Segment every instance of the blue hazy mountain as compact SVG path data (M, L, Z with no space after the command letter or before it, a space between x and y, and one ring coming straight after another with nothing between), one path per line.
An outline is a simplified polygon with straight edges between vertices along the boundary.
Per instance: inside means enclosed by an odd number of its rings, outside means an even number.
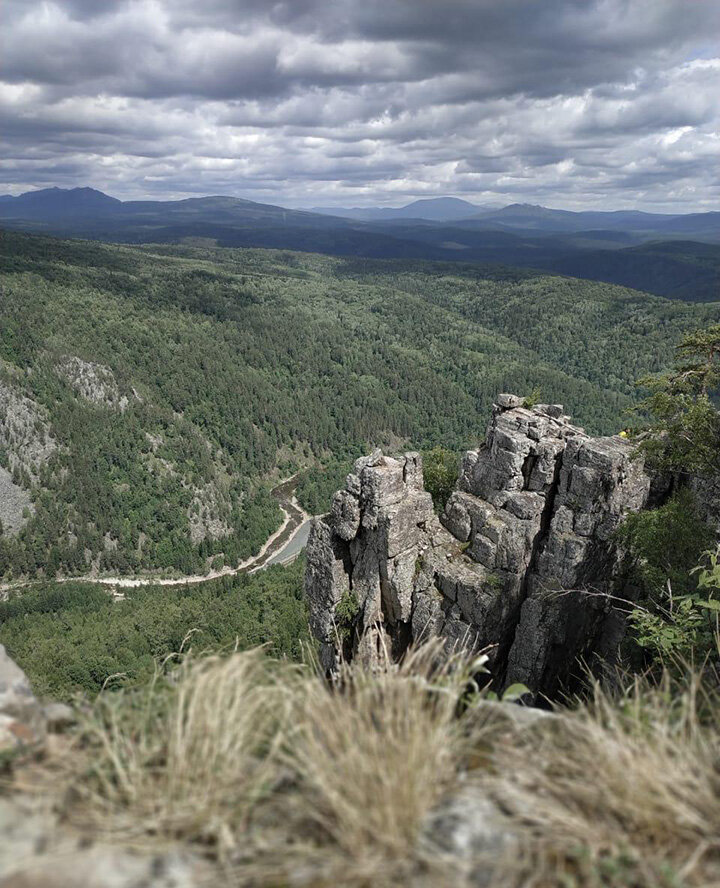
M0 226L40 233L128 243L208 243L228 247L265 247L352 257L441 260L528 267L578 277L621 284L667 297L693 301L720 300L720 212L688 214L654 214L637 211L576 212L516 203L502 208L481 207L457 198L437 198L415 201L402 208L373 208L354 211L332 208L334 214L357 212L367 218L330 215L330 208L319 212L291 209L229 196L213 196L171 201L121 201L93 188L51 188L0 198Z
M355 208L321 207L311 208L318 213L367 221L386 221L416 219L439 222L455 221L474 217L481 211L493 208L479 206L458 198L448 197L420 199L398 208L382 207Z

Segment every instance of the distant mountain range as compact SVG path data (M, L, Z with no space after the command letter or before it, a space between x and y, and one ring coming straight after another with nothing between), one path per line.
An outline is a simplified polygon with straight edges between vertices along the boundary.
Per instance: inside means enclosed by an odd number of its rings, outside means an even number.
M441 198L421 199L399 208L378 207L362 208L349 208L315 207L312 211L323 214L369 221L390 221L398 219L420 219L439 222L456 221L476 217L481 213L501 208L499 206L480 206L458 198L443 197Z
M121 201L92 188L85 187L70 189L52 188L23 193L16 197L6 196L0 197L0 217L3 221L28 220L51 220L106 219L120 222L125 219L135 221L165 219L189 220L211 216L217 222L277 220L287 224L312 224L314 219L318 224L327 225L325 221L315 219L317 214L264 204L233 197L213 196L172 201Z
M297 210L226 196L214 196L172 201L120 201L92 188L51 188L0 198L0 226L33 232L129 243L212 243L221 246L278 248L354 257L445 260L520 266L625 285L667 297L693 301L720 301L720 212L685 214L653 214L636 211L574 212L521 203L502 207L479 206L456 198L438 198L415 201L402 208L317 208L313 211Z
M697 214L655 214L639 211L588 211L576 212L553 209L531 204L513 204L505 206L480 206L461 199L445 197L415 201L400 208L375 207L365 208L315 207L313 212L347 218L370 221L423 220L437 222L457 222L470 227L531 230L560 233L593 230L646 232L680 231L698 233L710 233L720 240L720 212Z

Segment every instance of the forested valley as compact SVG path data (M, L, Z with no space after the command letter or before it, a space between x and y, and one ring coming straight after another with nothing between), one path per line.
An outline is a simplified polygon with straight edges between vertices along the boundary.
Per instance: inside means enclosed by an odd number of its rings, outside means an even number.
M254 552L281 521L279 510L268 489L282 477L309 469L298 490L309 511L322 511L347 459L371 447L464 449L482 438L493 398L501 390L559 402L591 432L617 432L637 396L636 379L670 364L674 345L684 332L720 320L719 304L685 304L610 285L498 267L397 260L351 260L283 251L177 246L130 247L3 233L0 315L0 483L4 490L0 547L0 575L6 582L23 577L157 571L186 573L237 562Z
M148 586L135 589L127 596L115 601L106 588L91 583L75 582L61 584L51 581L40 582L0 603L0 644L4 644L32 678L37 692L54 699L69 699L79 691L93 698L103 687L117 688L134 685L152 678L158 664L170 655L192 648L195 652L229 651L265 645L269 653L299 661L309 640L306 609L302 593L303 557L286 568L274 567L250 576L227 577L191 586Z

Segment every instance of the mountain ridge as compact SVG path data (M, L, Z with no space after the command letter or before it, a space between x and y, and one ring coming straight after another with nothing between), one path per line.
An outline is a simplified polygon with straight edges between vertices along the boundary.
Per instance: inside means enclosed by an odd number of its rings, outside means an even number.
M53 187L31 190L18 195L0 194L0 204L18 207L29 204L39 204L62 197L72 203L86 202L100 205L129 207L160 204L170 206L216 202L221 201L230 205L252 206L270 208L287 213L299 213L305 215L330 215L339 218L361 218L361 214L380 214L386 218L424 219L428 221L458 221L462 219L486 219L496 217L578 218L583 220L597 217L629 223L638 220L654 220L665 223L679 219L688 221L703 220L714 223L720 220L720 211L681 213L653 213L641 210L589 210L577 211L554 208L538 204L518 202L505 205L491 204L486 205L476 204L461 198L444 196L418 199L400 207L373 206L369 207L346 207L316 206L309 208L291 208L235 196L216 194L166 200L137 199L122 200L97 189L87 186L69 188Z
M312 211L325 215L333 215L370 221L379 221L395 219L424 219L428 221L452 221L474 217L480 211L486 211L493 208L474 204L462 199L451 197L440 197L419 199L401 207L357 207L349 208L313 207Z
M342 217L222 195L186 198L173 201L122 201L90 188L67 189L51 188L0 199L0 226L61 237L77 237L109 242L202 244L226 247L256 247L378 259L420 259L514 266L644 289L656 295L688 301L714 301L720 298L720 213L714 212L676 216L622 210L606 213L591 211L580 213L522 204L475 212L481 208L456 198L422 199L374 220ZM447 215L449 206L459 218L444 221L416 215ZM685 244L679 252L677 241Z

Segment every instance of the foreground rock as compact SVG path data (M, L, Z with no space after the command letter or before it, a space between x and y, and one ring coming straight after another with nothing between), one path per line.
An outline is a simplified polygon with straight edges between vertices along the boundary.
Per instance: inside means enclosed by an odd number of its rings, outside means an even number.
M41 747L45 737L45 720L41 706L33 694L28 680L24 673L7 654L3 645L0 645L0 756L26 751Z
M611 660L624 631L624 618L613 606L610 591L618 559L612 536L623 516L646 506L651 485L640 461L631 458L632 445L620 437L591 438L569 422L560 405L523 406L520 397L500 395L483 447L465 454L456 487L440 520L435 516L430 495L424 490L420 455L411 452L396 460L378 451L358 461L327 516L314 520L307 549L306 592L310 607L312 629L320 643L321 664L331 674L342 656L372 663L385 656L398 657L409 644L434 635L445 639L447 649L491 650L491 664L499 686L521 681L536 692L552 697L572 685L580 657L588 663Z
M11 796L0 800L0 888L149 888L192 888L196 886L216 884L217 877L203 861L180 849L158 851L154 853L94 842L91 836L75 833L59 824L46 799L26 796Z
M499 806L487 793L481 785L470 784L456 792L432 811L425 824L421 840L430 859L445 859L451 869L453 885L471 885L475 888L489 888L495 880L496 873L505 865L508 857L517 855L521 851L520 840L510 820L502 812ZM426 881L428 886L437 884L436 879Z

